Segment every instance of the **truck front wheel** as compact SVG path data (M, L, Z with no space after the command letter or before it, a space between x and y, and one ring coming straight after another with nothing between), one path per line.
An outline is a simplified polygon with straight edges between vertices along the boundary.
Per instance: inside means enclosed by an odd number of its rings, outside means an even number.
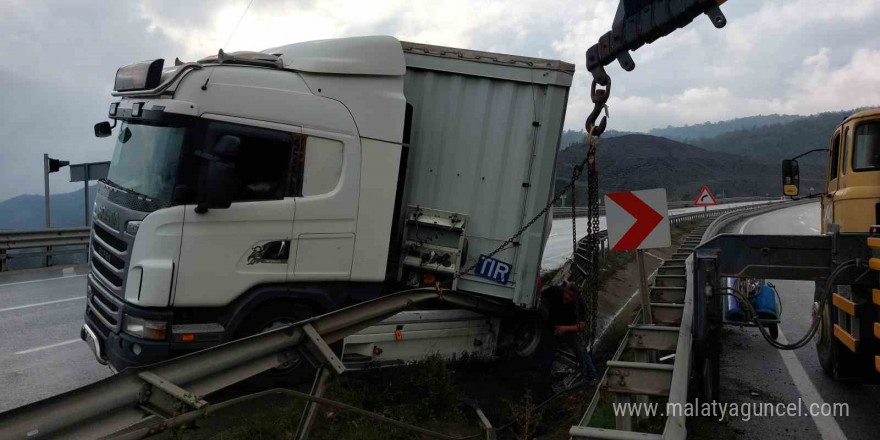
M235 339L238 339L269 331L292 324L310 318L316 314L314 310L306 305L297 303L284 303L272 302L260 306L249 314L244 320L236 333ZM267 381L276 386L300 384L314 378L315 370L308 361L296 355L280 366L268 371L260 376L269 376L259 382Z

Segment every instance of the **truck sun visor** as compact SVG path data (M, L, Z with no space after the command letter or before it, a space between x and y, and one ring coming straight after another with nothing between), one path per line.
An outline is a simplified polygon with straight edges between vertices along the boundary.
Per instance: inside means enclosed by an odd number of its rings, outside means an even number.
M152 89L159 86L164 63L164 59L157 59L142 62L121 67L117 71L114 88L117 92L122 91L141 90Z

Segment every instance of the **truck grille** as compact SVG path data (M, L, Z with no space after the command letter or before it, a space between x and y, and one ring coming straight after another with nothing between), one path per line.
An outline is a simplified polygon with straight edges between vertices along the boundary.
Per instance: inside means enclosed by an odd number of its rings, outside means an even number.
M117 297L123 297L124 279L128 257L129 244L110 232L95 221L93 225L93 233L91 243L91 253L90 264L91 272L97 282L110 291Z
M96 224L93 228L96 235L108 245L120 252L125 252L127 249L127 244L122 240L112 235L112 234Z
M122 306L121 302L103 288L98 280L90 274L89 277L88 313L95 317L98 322L111 331L115 333L119 331L121 324Z

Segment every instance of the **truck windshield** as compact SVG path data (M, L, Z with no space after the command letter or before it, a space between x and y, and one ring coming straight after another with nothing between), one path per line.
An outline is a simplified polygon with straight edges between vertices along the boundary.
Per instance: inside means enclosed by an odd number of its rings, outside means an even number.
M880 122L863 123L858 126L855 133L853 159L853 171L861 171L876 170L880 169Z
M181 127L153 126L124 122L121 127L107 177L111 184L133 191L147 197L166 202L171 200L186 129Z

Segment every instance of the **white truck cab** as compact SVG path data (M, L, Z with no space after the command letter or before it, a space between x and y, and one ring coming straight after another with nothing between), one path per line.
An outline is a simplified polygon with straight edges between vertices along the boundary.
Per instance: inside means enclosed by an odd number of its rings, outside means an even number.
M117 136L108 177L100 182L94 210L83 338L90 342L99 361L119 369L146 364L279 326L398 290L439 283L443 286L489 296L515 310L534 311L538 269L551 219L535 224L511 247L490 259L482 258L525 224L551 198L556 154L574 66L566 63L402 42L390 37L360 37L299 43L258 52L223 53L194 62L165 67L162 59L135 64L118 69L109 116L115 122L96 124L96 136ZM423 337L446 341L430 350L494 352L502 326L497 318L447 310L407 312L392 319L398 337L419 323L454 331L421 333ZM357 363L415 358L419 349L381 349L377 327L351 337L345 349ZM459 272L478 262L471 274Z

